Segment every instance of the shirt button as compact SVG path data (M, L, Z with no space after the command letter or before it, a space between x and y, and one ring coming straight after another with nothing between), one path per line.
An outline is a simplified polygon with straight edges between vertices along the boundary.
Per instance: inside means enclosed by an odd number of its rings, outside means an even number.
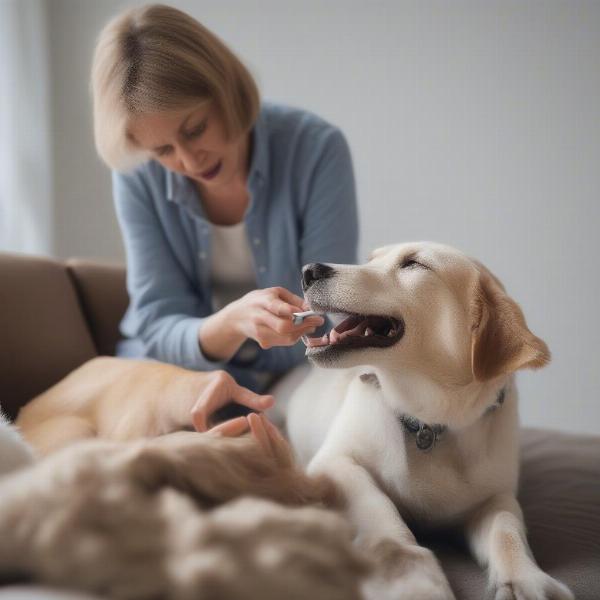
M263 265L261 265L258 270L261 273L265 273L266 271L266 267Z
M255 246L256 245L260 245L261 241L259 238L254 238L253 242Z

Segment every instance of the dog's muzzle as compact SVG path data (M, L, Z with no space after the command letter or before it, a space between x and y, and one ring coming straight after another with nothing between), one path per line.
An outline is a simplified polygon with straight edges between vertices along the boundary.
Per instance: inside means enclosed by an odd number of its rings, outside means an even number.
M313 298L310 303L314 310L324 313L343 315L343 321L320 337L303 336L303 341L307 348L307 356L314 357L317 353L322 354L326 348L340 350L370 348L384 348L395 344L403 337L405 330L403 319L382 315L349 313L334 306L327 302L323 304ZM307 299L317 289L310 289L318 283L333 277L339 273L331 266L321 263L312 263L304 266L302 270L302 287Z
M333 277L335 273L335 269L325 264L319 263L310 263L312 264L305 265L302 270L302 287L304 292L317 281Z

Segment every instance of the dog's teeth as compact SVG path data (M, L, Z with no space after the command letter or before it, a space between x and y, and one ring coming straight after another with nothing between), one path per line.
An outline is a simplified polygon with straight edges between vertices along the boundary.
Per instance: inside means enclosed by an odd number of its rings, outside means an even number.
M369 327L368 327L365 329L364 336L369 336L374 334L374 331Z

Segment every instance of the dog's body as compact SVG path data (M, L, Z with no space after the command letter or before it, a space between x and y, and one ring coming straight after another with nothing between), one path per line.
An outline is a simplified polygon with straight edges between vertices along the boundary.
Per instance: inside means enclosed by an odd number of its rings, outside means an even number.
M120 441L124 441L157 436L191 427L191 410L199 395L203 385L202 374L159 362L116 358L102 355L87 362L50 388L26 404L19 412L16 422L24 437L41 457L75 442L95 437Z
M293 392L287 411L287 427L293 447L310 474L328 474L347 493L349 514L362 544L390 563L387 580L374 594L383 597L430 600L453 597L448 582L431 552L418 546L410 527L462 526L477 560L489 568L490 587L496 599L572 599L569 589L539 570L528 548L521 511L515 497L518 477L518 412L514 373L518 368L543 366L550 358L545 344L528 330L520 309L506 294L498 280L481 265L453 249L425 243L380 248L365 266L309 264L303 272L305 295L313 310L346 314L346 319L321 340L307 340L307 356L318 366L335 369L327 373L315 368Z
M32 463L34 459L34 454L31 448L24 440L16 428L12 426L3 414L0 406L0 477L10 472L26 466Z
M337 372L330 380L315 368L294 395L289 410L288 432L299 459L312 470L337 455L348 455L370 473L375 474L381 488L393 500L405 521L413 521L421 527L455 525L474 507L493 495L504 492L515 493L518 473L517 394L512 378L508 383L502 407L493 408L478 421L460 432L444 431L431 451L418 450L415 436L403 426L400 412L389 405L380 386L373 378L364 377L365 369L358 368ZM308 398L315 410L307 411Z

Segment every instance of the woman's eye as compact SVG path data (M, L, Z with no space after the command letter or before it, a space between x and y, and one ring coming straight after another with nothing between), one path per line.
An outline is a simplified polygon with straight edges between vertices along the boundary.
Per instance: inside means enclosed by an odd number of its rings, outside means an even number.
M187 136L188 138L192 138L197 137L203 133L206 128L206 122L203 122L193 129L187 132Z
M164 156L166 156L171 153L172 149L172 148L168 146L160 148L156 152L156 154L161 157Z

